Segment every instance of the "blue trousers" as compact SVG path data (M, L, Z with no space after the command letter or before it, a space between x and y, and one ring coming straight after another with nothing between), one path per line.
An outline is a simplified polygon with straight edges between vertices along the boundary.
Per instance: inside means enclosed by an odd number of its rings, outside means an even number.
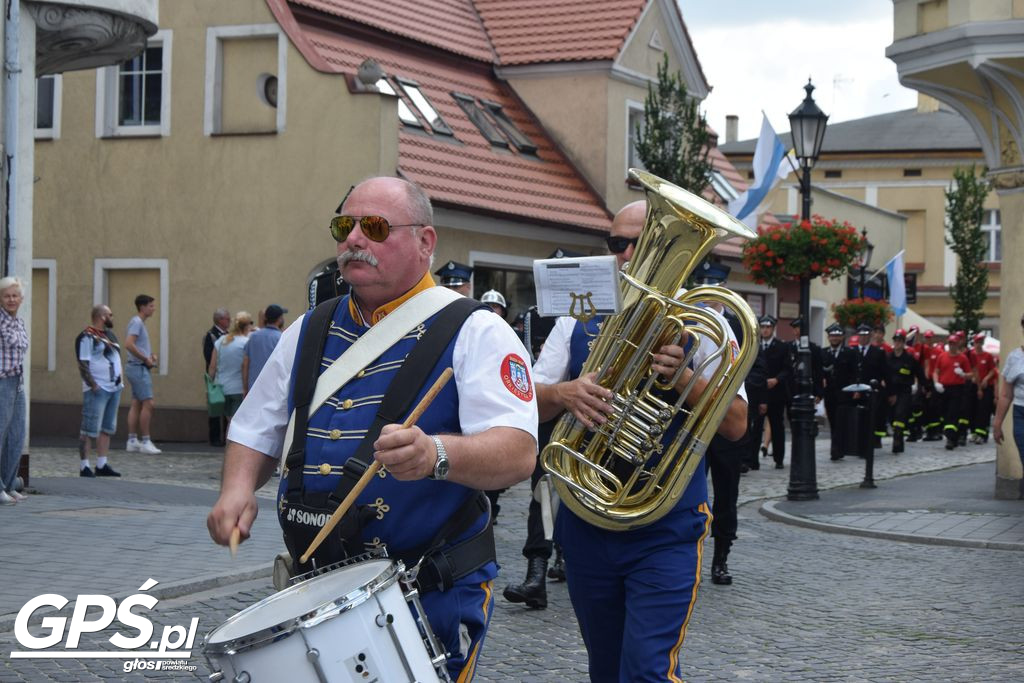
M679 654L699 586L703 540L707 536L712 518L707 503L695 508L675 509L653 525L626 532L606 531L582 521L563 506L557 515L555 540L562 545L569 593L588 653L590 680L596 682L682 681L679 672Z
M493 604L492 581L487 581L477 584L467 585L457 584L447 591L432 591L421 596L421 602L430 622L431 628L450 655L447 661L447 669L452 680L460 683L472 681L491 616Z
M26 402L23 382L21 377L0 377L0 490L9 491L13 488L18 471L25 437Z

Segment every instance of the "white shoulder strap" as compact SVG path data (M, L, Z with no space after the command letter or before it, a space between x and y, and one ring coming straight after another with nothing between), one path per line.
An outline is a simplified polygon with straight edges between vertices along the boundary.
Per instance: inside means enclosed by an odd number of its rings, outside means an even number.
M448 288L437 286L426 290L412 297L378 323L374 325L354 343L318 377L313 399L309 408L309 415L315 413L331 395L335 393L360 371L393 345L411 330L461 296ZM283 445L285 454L292 445L295 417L294 409L290 417Z

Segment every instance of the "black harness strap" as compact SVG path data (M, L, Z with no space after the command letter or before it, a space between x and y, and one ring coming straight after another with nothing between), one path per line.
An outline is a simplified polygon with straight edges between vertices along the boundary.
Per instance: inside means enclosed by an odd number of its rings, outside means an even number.
M325 342L336 308L341 300L341 296L320 303L310 315L295 375L293 395L295 418L293 437L286 459L286 466L288 470L287 489L287 497L290 501L294 495L301 495L303 488L303 468L305 460L305 447L309 409L319 376Z

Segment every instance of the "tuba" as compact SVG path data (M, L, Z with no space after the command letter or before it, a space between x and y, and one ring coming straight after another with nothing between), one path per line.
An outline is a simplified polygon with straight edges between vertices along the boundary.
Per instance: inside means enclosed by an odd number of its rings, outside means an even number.
M647 196L647 218L632 259L621 276L622 311L604 320L581 374L596 373L595 382L611 391L613 412L603 425L588 429L569 412L561 417L540 457L563 503L582 519L600 528L622 531L651 524L669 512L682 495L756 357L756 319L745 299L722 287L702 286L677 294L692 271L720 241L734 237L753 238L755 234L736 219L702 199L651 174L631 168L630 175L644 186ZM679 344L687 352L674 378L660 378L651 369L652 356L664 344ZM746 343L742 349L730 342L728 322L702 304L717 304L737 315ZM673 390L701 345L709 344L710 351L678 394ZM710 368L714 370L706 388L690 407L684 404L697 380Z

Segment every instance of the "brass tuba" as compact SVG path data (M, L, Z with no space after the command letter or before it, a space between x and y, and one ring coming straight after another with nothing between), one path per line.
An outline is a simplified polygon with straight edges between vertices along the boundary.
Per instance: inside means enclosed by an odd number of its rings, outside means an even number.
M541 456L542 467L550 473L561 500L579 517L600 528L621 531L647 525L663 517L678 502L756 357L756 320L747 302L724 287L702 286L677 295L690 273L720 241L734 237L753 238L755 234L739 221L702 199L651 174L631 168L630 175L646 188L647 218L632 259L622 274L622 312L605 319L581 373L597 372L595 381L612 392L613 415L590 431L569 412L561 418ZM680 344L689 350L673 378L658 378L651 370L652 355L664 344ZM730 343L728 323L700 303L720 304L738 316L746 343L741 350ZM701 344L710 344L712 351L698 366L678 396L665 390L676 385ZM696 381L707 368L715 368L708 386L690 408L684 404Z

